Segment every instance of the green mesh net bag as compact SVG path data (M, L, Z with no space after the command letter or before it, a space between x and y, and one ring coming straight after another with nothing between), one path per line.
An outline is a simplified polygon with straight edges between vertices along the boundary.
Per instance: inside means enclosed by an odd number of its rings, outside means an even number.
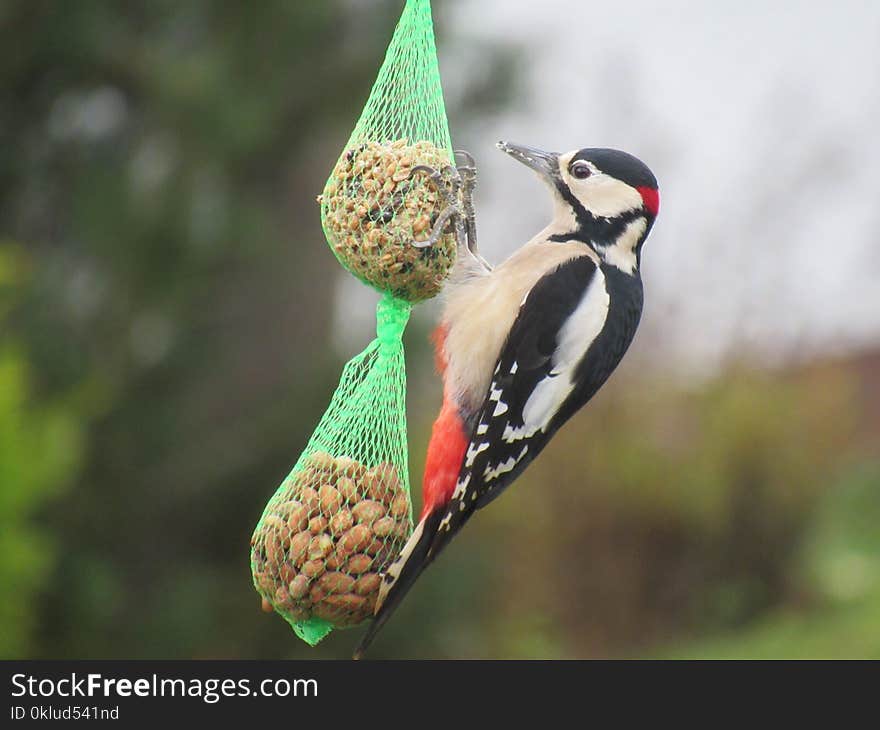
M449 205L446 185L438 185L429 177L429 170L447 169L454 161L439 74L429 0L408 0L367 104L319 199L325 236L338 259L352 274L373 287L414 303L437 295L456 258L456 243L452 231L438 236L432 245L414 246L413 242L426 243L434 230L440 235L449 219L442 218Z
M408 0L367 104L321 196L323 225L328 241L341 263L357 277L384 293L377 307L377 336L364 351L347 363L329 406L297 463L268 503L251 539L251 565L254 584L262 598L264 610L279 612L306 643L315 644L334 628L351 627L369 618L374 611L382 572L392 563L413 530L408 474L405 405L406 378L402 336L413 302L436 295L455 258L455 239L443 220L444 186L418 167L447 168L453 159L438 69L429 0ZM431 245L422 247L412 245L431 237Z

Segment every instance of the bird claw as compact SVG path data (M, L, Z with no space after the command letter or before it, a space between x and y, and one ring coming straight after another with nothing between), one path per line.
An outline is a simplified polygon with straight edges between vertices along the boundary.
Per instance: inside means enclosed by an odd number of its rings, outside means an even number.
M466 250L486 265L477 252L475 213L473 202L473 192L476 184L477 172L475 160L471 154L463 150L455 150L455 158L462 158L464 164L459 166L447 165L439 170L427 165L416 165L410 171L411 178L414 174L425 174L443 200L445 206L438 217L427 239L423 241L412 241L410 245L422 249L435 245L445 232L450 222L454 224L456 240L459 250Z

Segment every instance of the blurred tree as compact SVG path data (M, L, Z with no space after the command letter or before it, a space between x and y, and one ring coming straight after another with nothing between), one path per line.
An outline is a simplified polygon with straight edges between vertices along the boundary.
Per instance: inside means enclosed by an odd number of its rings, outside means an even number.
M395 2L373 3L368 12L337 2L308 3L136 2L117 4L91 0L73 4L28 1L4 3L0 15L2 142L0 213L3 230L25 243L35 263L33 282L14 322L31 360L34 397L46 400L88 384L78 415L91 424L84 473L49 517L63 547L58 569L41 604L42 633L32 653L55 655L119 655L128 652L155 656L254 653L261 624L254 620L251 635L223 631L253 609L245 545L261 505L288 467L337 377L339 364L327 346L335 262L325 252L313 196L362 102L398 9Z
M40 595L52 573L55 542L45 523L39 519L47 504L75 475L82 453L82 431L71 403L56 401L32 408L30 387L31 367L18 342L7 335L0 344L0 627L0 657L27 655L39 617ZM0 245L0 325L7 326L6 318L16 295L26 280L27 258L19 246L3 241Z
M60 544L59 561L34 618L42 629L19 654L62 656L138 656L281 655L296 646L285 623L258 615L256 595L250 588L247 541L264 504L291 465L326 403L341 369L330 338L337 264L326 248L314 199L361 109L400 10L398 0L238 3L198 0L188 3L20 0L0 4L0 232L24 243L35 270L11 322L28 366L34 410L76 392L76 416L89 430L82 472L45 518Z

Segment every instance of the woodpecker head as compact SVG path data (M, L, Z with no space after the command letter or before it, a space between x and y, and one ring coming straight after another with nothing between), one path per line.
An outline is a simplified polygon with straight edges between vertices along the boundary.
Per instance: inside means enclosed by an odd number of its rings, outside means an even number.
M638 268L642 245L659 211L659 193L656 178L648 167L635 157L625 152L603 148L586 148L562 154L547 152L524 146L499 141L499 148L535 171L554 193L555 205L552 240L580 240L593 248L606 262L632 275Z

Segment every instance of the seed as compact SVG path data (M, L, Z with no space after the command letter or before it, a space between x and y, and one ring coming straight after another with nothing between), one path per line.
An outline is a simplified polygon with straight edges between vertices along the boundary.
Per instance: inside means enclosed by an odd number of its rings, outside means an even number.
M279 572L279 576L284 584L288 584L293 580L296 575L296 571L294 567L288 562L284 562L281 566Z
M290 547L288 553L288 558L295 566L300 567L305 560L307 555L308 548L313 536L310 531L302 531L291 538Z
M287 613L288 617L295 622L300 622L308 620L311 616L309 610L303 606L292 606Z
M279 586L275 592L274 601L275 607L282 609L288 608L290 604L290 598L287 587L283 586Z
M375 521L372 526L374 533L377 537L385 537L391 534L395 527L395 519L389 515Z
M350 557L346 566L346 571L350 574L355 575L359 575L369 570L373 562L373 558L366 554L354 554Z
M264 597L262 597L261 602L261 607L262 611L269 613L273 612L274 609L271 603Z
M323 485L319 491L320 506L322 511L327 515L335 514L341 507L342 501L342 497L339 491L331 485Z
M327 518L321 515L317 515L309 520L308 528L311 533L316 535L327 530L328 522Z
M325 569L325 564L323 560L316 559L314 560L309 560L303 563L301 570L302 574L310 578L315 578L321 575Z
M269 515L264 518L263 523L266 528L271 530L275 530L280 532L286 525L285 521L279 517L274 515Z
M304 530L308 524L308 518L309 508L305 505L297 503L298 506L291 511L287 521L287 527L289 532L294 533Z
M346 477L343 477L338 480L337 485L338 491L345 500L351 503L359 499L360 497L357 487L352 480Z
M309 463L317 470L331 471L334 467L335 463L335 458L328 453L323 451L315 451L308 458Z
M337 546L337 551L341 557L345 557L357 551L367 545L372 541L372 531L365 525L360 524L353 527L342 535Z
M307 576L300 574L293 578L288 587L289 594L291 598L297 600L303 598L308 591L310 582Z
M339 625L352 625L358 623L365 618L365 610L366 600L363 596L347 593L348 594L330 595L326 596L323 600L315 604L313 611L314 615Z
M372 593L378 589L380 584L381 578L378 573L365 573L356 580L354 589L357 594L364 596Z
M351 528L354 522L352 513L348 510L342 509L330 518L329 525L330 529L333 535L337 536L342 534L347 530Z
M333 542L330 536L325 534L321 534L313 537L309 544L308 551L308 556L309 560L315 560L322 559L328 555L333 548Z
M392 500L390 510L392 515L397 518L403 517L408 513L409 507L408 499L406 494L402 493L395 496Z
M379 502L374 500L364 500L357 504L352 509L352 514L358 523L364 523L369 525L378 519L385 516L386 511L386 507Z
M300 496L301 501L308 511L308 514L312 514L318 510L320 505L320 500L316 489L308 487L301 491Z
M353 588L356 580L350 576L340 572L329 572L322 575L318 583L327 594L338 593L345 593L350 592Z
M265 539L266 565L272 569L277 569L280 560L284 552L279 538L274 533L268 533Z

